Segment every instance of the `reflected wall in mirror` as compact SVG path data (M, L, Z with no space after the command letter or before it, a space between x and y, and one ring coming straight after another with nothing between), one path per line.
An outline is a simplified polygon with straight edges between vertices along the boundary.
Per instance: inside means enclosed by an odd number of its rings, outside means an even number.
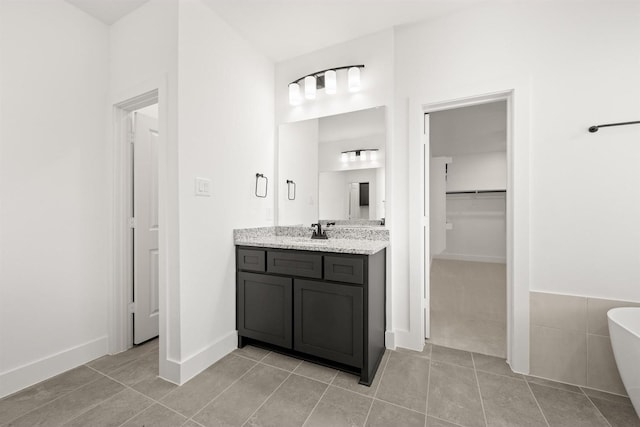
M378 107L369 109L281 125L279 129L278 152L279 195L278 200L278 225L309 225L319 219L323 221L337 221L343 225L355 224L362 225L371 219L371 224L379 224L385 213L386 107ZM287 200L286 180L294 180L297 186L297 200Z

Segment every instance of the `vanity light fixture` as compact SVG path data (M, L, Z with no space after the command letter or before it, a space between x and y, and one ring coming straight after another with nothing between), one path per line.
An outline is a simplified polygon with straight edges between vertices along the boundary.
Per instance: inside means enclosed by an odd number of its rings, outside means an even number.
M372 161L377 160L377 153L378 149L358 149L354 150L345 151L341 153L341 159L344 163L348 157L348 161L357 161L355 160L366 161L368 157L368 159Z
M311 100L315 99L317 90L321 89L325 89L326 94L332 95L337 93L337 71L342 70L347 70L347 85L349 92L355 92L361 89L361 70L365 66L361 64L359 65L351 65L332 68L315 72L299 78L289 84L289 103L292 105L299 105L302 101L300 82L304 81L304 98Z

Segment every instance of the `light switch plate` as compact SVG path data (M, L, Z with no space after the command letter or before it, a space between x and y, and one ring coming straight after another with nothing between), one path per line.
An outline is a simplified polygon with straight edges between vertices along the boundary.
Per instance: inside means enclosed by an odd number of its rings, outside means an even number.
M196 177L195 182L195 195L203 197L210 197L212 189L212 181L209 179Z

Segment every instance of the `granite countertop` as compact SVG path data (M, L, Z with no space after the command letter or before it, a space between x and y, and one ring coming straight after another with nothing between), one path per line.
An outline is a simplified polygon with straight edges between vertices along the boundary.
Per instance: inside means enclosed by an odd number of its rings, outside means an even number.
M256 228L234 230L234 244L240 246L264 247L286 249L327 252L372 255L389 246L388 229L372 231L360 228L356 230L335 229L327 230L328 240L310 239L312 228L306 227L262 227Z

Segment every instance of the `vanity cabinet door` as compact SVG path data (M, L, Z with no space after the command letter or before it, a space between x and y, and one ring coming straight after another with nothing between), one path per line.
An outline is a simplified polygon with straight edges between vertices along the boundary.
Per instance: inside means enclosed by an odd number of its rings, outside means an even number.
M356 286L342 285L325 282L302 280L295 279L294 284L294 349L298 351L324 358L356 367L362 367L363 363L363 288Z
M242 272L238 272L237 277L237 328L240 335L287 348L292 348L292 278L272 276Z

